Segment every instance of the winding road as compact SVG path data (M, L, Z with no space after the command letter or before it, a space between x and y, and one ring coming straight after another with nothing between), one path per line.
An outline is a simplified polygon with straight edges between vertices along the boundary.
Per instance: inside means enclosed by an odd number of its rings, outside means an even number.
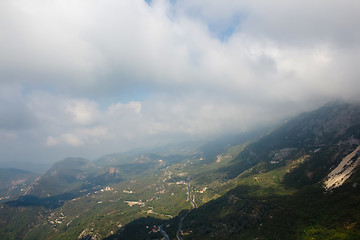
M190 186L190 182L191 178L189 177L187 180L188 195L189 202L190 201L193 205L193 209L197 207L195 202L191 199Z
M160 232L164 238L166 240L170 240L170 239L167 233L163 230L162 225L158 228L160 228Z
M178 240L183 240L181 236L181 232L180 234L182 228L183 222L185 218L191 210L196 208L197 207L195 202L191 199L190 184L191 177L188 177L187 182L188 194L188 198L191 203L192 203L193 207L193 208L188 211L181 219L179 225L176 236Z

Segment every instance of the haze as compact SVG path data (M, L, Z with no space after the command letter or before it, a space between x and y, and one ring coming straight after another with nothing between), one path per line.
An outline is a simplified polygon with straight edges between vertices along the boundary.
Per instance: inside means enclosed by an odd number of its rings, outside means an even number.
M359 16L360 2L348 0L291 1L279 0L266 1L204 0L120 0L1 0L0 8L0 166L42 171L54 162L69 156L86 157L92 159L108 153L184 140L201 140L231 133L238 133L274 123L302 112L314 109L327 102L339 98L351 102L360 100L359 67L360 47Z

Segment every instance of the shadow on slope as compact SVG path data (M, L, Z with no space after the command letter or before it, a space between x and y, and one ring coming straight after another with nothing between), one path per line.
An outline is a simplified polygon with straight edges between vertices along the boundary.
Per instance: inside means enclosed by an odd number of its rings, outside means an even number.
M305 239L360 239L360 208L359 204L360 198L360 189L354 188L351 182L344 186L330 193L324 194L324 190L320 184L311 185L303 188L291 195L272 195L271 192L275 192L270 188L261 190L265 195L255 196L252 194L260 190L259 186L251 186L241 185L236 187L221 197L206 204L190 213L184 223L184 232L191 233L183 239Z
M294 192L281 196L275 188L242 184L235 187L222 196L190 211L184 221L182 235L184 240L189 239L275 239L338 239L342 240L353 239L360 239L360 188L355 187L354 183L360 181L360 173L357 173L343 186L325 194L321 184L315 184L299 188ZM174 218L169 220L163 220L149 217L138 219L128 224L117 233L104 239L150 239L161 238L160 234L148 233L152 230L145 227L163 224L165 230L171 239L175 238L177 229L180 219L187 211L185 210Z
M159 239L163 236L161 234L158 230L157 232L158 227L162 224L164 224L165 221L161 219L150 217L144 217L137 219L123 227L117 232L116 233L105 238L102 239L105 240L117 240L115 239L122 240L130 240L143 239L141 240Z
M5 202L4 204L10 207L18 207L23 206L21 207L36 206L41 206L48 209L55 209L61 207L64 203L64 202L83 195L85 194L85 192L73 191L54 196L46 197L39 197L31 195L27 195L19 197L17 200Z

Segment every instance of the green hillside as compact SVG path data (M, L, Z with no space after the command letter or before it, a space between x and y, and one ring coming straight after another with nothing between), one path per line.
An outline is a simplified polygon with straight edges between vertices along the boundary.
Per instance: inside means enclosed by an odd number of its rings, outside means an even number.
M25 190L35 179L39 175L34 173L17 169L0 168L0 202L4 202L6 201L13 200L20 196Z
M94 161L76 158L69 158L57 163L42 176L31 184L23 195L17 199L0 204L0 239L165 239L164 231L172 239L207 239L360 239L360 202L359 170L360 153L357 149L360 144L360 106L336 102L309 113L305 113L260 137L256 134L225 138L204 144L185 143L181 145L135 151L131 153L111 154Z

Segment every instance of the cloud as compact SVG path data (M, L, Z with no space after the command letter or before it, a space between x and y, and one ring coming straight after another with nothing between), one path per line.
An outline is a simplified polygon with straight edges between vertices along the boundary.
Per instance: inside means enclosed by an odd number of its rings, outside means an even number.
M47 140L46 141L46 145L49 146L55 146L57 145L59 141L55 138L51 136L48 136Z
M98 110L97 103L86 100L72 99L66 103L66 107L65 111L71 118L73 122L82 125L88 125L97 121L101 116L99 111Z
M56 137L50 136L47 137L45 145L49 147L54 147L59 145L60 144L64 144L73 147L80 147L84 145L86 143L92 143L99 144L101 138L101 140L106 139L106 135L108 134L108 130L104 127L98 126L97 127L89 128L83 128L75 129L74 132L61 134L60 135Z
M82 140L78 137L72 134L68 133L64 134L63 133L60 137L63 142L71 146L76 147L82 146L84 144Z
M21 86L17 85L6 85L1 85L0 92L0 129L7 130L27 129L36 126L37 122L36 121L36 117L32 113L30 107L27 103L27 100L25 96L23 96Z
M4 0L0 2L0 131L4 143L0 148L3 160L15 156L11 149L23 149L23 156L44 161L53 161L68 155L93 156L147 145L164 143L173 140L209 138L217 135L248 130L260 125L271 124L300 112L313 109L330 100L340 98L351 101L360 101L359 69L357 63L360 53L360 36L358 29L360 3L353 1L287 1L283 0L263 1L246 1L225 0L221 1L187 0L180 1L154 0L149 3L142 0L107 1L91 0L36 0L31 2Z
M164 0L153 1L150 6L144 1L110 1L100 2L96 0L75 2L53 0L45 2L38 0L31 4L24 2L3 1L1 28L4 36L1 41L0 49L3 54L0 58L1 65L2 81L15 81L19 84L27 84L35 88L49 85L61 92L84 98L101 97L125 93L135 85L146 85L156 89L165 90L169 88L189 89L203 86L240 91L250 91L257 86L268 83L275 88L285 78L310 87L309 81L325 82L328 70L340 72L343 66L348 69L332 80L335 84L358 75L357 68L350 68L358 50L359 35L356 30L358 4L351 1L340 2L319 1L315 3L308 1L291 2L280 0L255 2L251 1L178 1L174 3ZM332 64L322 65L320 69L313 74L315 67L307 67L319 64L311 55L328 47L332 52ZM233 29L226 42L221 41L223 32L234 24ZM347 52L356 50L352 55ZM240 19L234 23L234 18Z
M108 115L112 116L120 114L125 110L125 111L129 111L129 110L136 114L141 114L141 102L137 102L132 101L126 104L120 103L113 104L108 107L107 112Z

